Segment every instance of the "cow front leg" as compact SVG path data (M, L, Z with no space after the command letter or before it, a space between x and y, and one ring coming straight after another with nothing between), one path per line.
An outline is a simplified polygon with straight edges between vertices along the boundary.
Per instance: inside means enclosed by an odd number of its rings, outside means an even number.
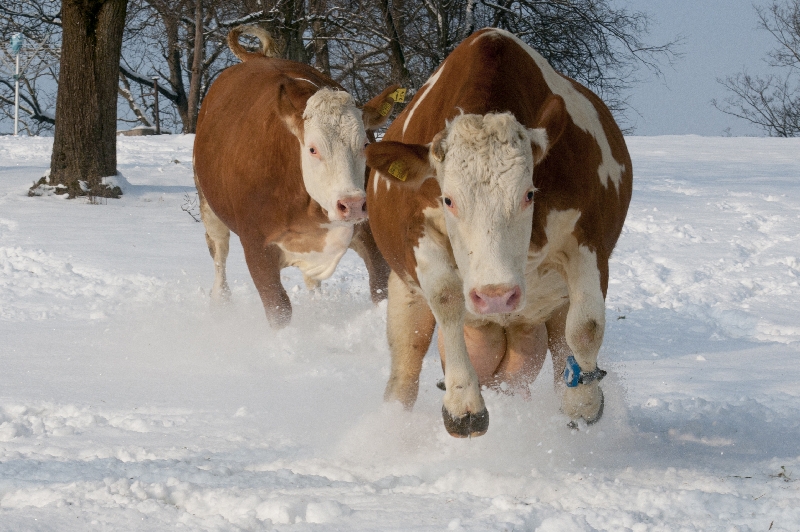
M263 304L267 318L271 326L276 329L285 327L290 322L292 310L290 301L280 279L280 272L283 262L283 253L276 245L269 245L265 248L262 240L257 237L250 239L242 238L246 262L252 278Z
M449 434L456 437L469 437L482 435L488 430L489 416L480 391L478 376L469 358L464 333L465 304L462 283L447 251L423 237L420 242L416 255L420 285L439 326L439 331L447 356L447 362L445 366L445 393L442 412L445 427Z
M430 345L435 326L435 319L423 296L413 291L395 272L389 275L388 284L387 334L391 356L391 371L384 395L385 401L398 401L408 409L412 408L417 398L419 386L419 378L424 357Z
M566 342L582 373L591 375L597 368L597 356L604 337L605 321L605 304L601 281L602 272L599 267L596 254L584 246L577 246L564 265L570 301L566 316L564 331ZM603 394L596 379L586 383L581 383L576 386L565 388L562 401L562 411L573 420L582 418L588 423L593 423L599 420L603 411ZM604 271L607 277L607 267ZM564 371L563 365L560 372Z
M372 302L376 304L386 299L388 290L388 281L390 273L390 268L380 252L375 242L370 227L366 222L356 225L350 246L363 260L367 269Z
M496 379L496 373L507 352L507 344L505 330L501 325L489 322L481 325L464 327L464 336L470 361L478 376L480 386L495 386L500 383ZM438 338L438 348L441 360L443 372L446 371L447 354L444 344L444 337L440 334ZM441 385L445 385L442 380Z
M206 240L210 255L214 263L215 277L211 292L212 300L218 302L226 302L230 300L230 290L226 278L226 263L229 252L230 230L211 209L198 187L198 193L200 200L200 210L201 218L206 230Z

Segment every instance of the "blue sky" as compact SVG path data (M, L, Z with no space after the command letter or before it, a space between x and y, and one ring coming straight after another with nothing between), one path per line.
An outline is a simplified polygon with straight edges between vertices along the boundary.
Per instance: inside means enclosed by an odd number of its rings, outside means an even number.
M618 0L617 4L649 13L653 23L648 41L652 43L665 42L678 35L684 36L684 44L680 49L684 55L674 66L664 66L662 80L652 77L632 90L630 102L635 110L628 113L628 117L637 135L696 134L709 136L724 135L728 127L731 135L764 135L761 131L743 120L728 116L715 109L710 102L714 98L721 100L726 96L726 90L715 80L747 69L751 73L767 71L763 59L772 46L771 36L765 31L757 28L757 19L752 0ZM756 5L768 5L766 0L757 1Z

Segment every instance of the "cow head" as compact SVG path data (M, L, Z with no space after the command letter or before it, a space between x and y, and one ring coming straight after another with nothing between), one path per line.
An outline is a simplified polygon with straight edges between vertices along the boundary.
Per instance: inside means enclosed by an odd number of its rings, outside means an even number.
M377 128L388 119L395 100L389 95L398 87L394 85L366 104L363 111L357 108L351 95L347 92L326 87L318 88L316 84L304 79L286 81L280 88L278 106L281 117L300 143L303 183L309 195L326 210L331 222L360 222L367 218L364 186L366 161L364 151L367 144L366 130Z
M535 165L542 161L550 148L562 134L566 123L566 112L563 100L557 96L551 96L542 107L535 128L527 128L518 122L511 113L479 115L463 114L450 121L428 146L402 144L397 142L383 142L368 146L367 155L369 165L391 179L396 178L407 186L419 186L427 177L435 177L439 183L448 236L463 283L467 309L474 314L510 313L523 307L525 302L525 271L531 235L534 197L533 174Z

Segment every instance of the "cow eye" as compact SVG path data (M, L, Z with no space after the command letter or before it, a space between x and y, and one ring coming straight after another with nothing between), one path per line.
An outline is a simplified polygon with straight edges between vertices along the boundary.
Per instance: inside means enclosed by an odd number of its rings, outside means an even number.
M315 147L311 147L309 150L312 155L316 155L317 153L317 151Z
M445 197L444 200L445 205L449 207L452 207L452 202L451 198L447 197Z
M534 192L532 191L528 191L526 195L526 201L528 202L532 202L534 197Z

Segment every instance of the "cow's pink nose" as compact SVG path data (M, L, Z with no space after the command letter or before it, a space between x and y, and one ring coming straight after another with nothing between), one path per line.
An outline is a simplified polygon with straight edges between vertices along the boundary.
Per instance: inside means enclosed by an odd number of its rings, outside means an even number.
M505 313L512 312L517 309L521 300L521 290L519 286L497 285L488 285L477 289L470 290L470 298L473 306L478 313L482 314Z
M342 221L352 221L364 219L367 217L366 204L366 198L363 196L352 196L348 197L342 198L337 201L337 210Z

